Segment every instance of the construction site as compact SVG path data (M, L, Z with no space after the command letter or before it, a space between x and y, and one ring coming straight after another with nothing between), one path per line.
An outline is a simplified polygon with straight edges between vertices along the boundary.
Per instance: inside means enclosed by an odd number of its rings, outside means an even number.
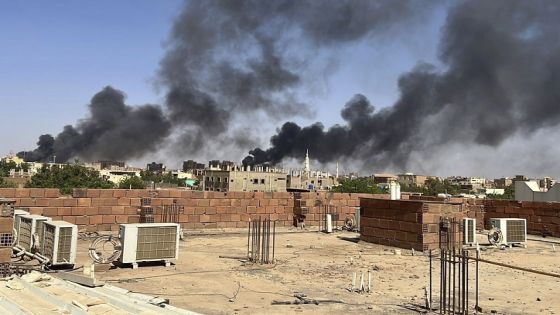
M75 189L72 196L61 196L56 189L0 189L2 208L2 271L5 284L0 285L0 312L18 314L59 313L84 314L156 314L274 314L297 313L309 314L343 312L357 313L522 314L556 314L560 308L557 296L560 285L560 203L527 202L410 196L375 195L338 193L234 193L169 190L95 190Z

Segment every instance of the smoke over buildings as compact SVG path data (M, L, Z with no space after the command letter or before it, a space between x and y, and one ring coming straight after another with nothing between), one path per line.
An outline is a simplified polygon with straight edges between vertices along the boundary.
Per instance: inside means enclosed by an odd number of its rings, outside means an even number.
M89 116L77 123L75 127L69 125L64 127L62 132L54 138L50 135L42 135L39 139L38 146L35 150L28 152L21 152L17 155L28 161L37 161L50 162L55 161L64 162L74 157L85 157L92 160L99 159L121 159L127 156L135 156L147 151L156 149L159 143L169 135L171 124L164 116L161 107L155 105L129 106L124 103L125 94L111 87L106 87L94 96L89 105Z
M439 147L456 143L497 146L507 139L520 133L531 133L544 127L557 126L560 121L560 53L556 17L560 12L560 5L554 2L542 1L529 3L524 1L467 1L458 3L449 10L440 43L440 60L445 66L443 70L423 63L410 72L402 75L398 83L400 96L394 106L376 111L364 95L353 96L340 113L346 124L326 129L320 122L303 128L292 122L286 122L270 140L271 147L266 150L254 149L246 159L246 163L277 163L287 157L301 157L308 148L320 162L327 162L350 157L372 164L405 168L413 152L434 150Z
M235 132L235 124L260 117L266 122L280 125L267 147L252 149L244 164L278 163L287 158L303 157L307 148L322 163L348 159L359 160L365 165L406 168L412 156L458 142L493 147L521 133L533 133L543 128L557 126L560 121L560 45L557 19L560 5L553 1L456 1L449 3L398 0L385 1L189 1L175 21L157 74L158 84L165 93L165 102L162 106L148 105L138 107L125 105L123 93L107 86L91 100L90 115L73 126L66 126L57 137L41 136L36 150L20 154L28 160L45 160L55 155L60 162L74 157L92 159L122 159L139 157L158 148L172 134L185 154L203 150L206 143L219 143L227 139L244 146L252 145L245 132ZM327 51L340 60L346 57L336 55L337 49L361 42L374 44L374 37L406 31L429 16L428 12L438 5L448 8L439 43L439 66L421 63L400 77L398 84L400 95L392 107L374 108L375 95L354 94L360 91L348 91L349 100L340 111L343 124L326 127L320 121L304 127L288 120L310 115L317 104L308 104L297 92L306 86L306 72L315 54ZM376 65L374 60L363 69Z

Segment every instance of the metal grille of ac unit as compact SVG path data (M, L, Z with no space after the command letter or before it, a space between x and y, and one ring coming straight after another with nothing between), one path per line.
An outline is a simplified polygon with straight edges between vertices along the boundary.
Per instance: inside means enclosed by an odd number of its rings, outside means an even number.
M25 218L21 217L20 220L19 231L18 240L18 244L23 248L28 251L30 251L31 247L32 233L32 219Z
M136 258L138 260L158 259L175 258L176 243L177 235L177 228L173 226L167 227L138 227L138 236Z
M525 221L521 220L508 220L506 221L507 227L507 234L506 238L508 242L524 242L526 241L525 236Z
M72 227L60 227L59 230L58 248L58 252L57 257L59 262L66 262L70 261L71 257L72 237Z
M44 235L42 247L42 254L50 259L52 259L53 254L54 252L55 240L55 230L56 230L55 226L50 225L46 225L44 228Z

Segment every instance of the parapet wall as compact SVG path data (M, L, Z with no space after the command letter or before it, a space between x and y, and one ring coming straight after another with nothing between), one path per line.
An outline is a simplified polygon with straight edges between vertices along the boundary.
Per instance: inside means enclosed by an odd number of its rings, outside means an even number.
M560 203L556 202L543 202L521 201L499 200L485 200L485 215L486 221L490 218L522 218L527 220L527 232L530 234L547 236L560 237ZM486 225L487 229L490 226Z
M439 246L438 223L442 217L460 220L466 217L476 219L478 229L489 229L489 218L522 218L527 220L527 234L560 237L560 203L523 201L472 199L453 198L446 201L436 198L411 196L411 200L388 201L365 198L361 199L362 216L361 223L361 236L362 240L374 243L410 249L411 248L419 250L435 249ZM455 236L458 243L462 241L462 231Z
M179 217L179 222L186 229L239 228L246 228L249 218L261 216L277 220L279 225L288 226L293 225L294 207L296 198L309 206L305 221L306 225L318 225L321 205L333 205L340 214L340 221L355 213L355 209L359 206L359 198L367 196L378 198L388 198L388 195L357 194L320 192L316 193L290 193L282 192L274 193L252 192L211 192L176 190L134 190L112 189L75 189L72 196L60 196L58 189L21 189L8 188L0 190L0 197L16 199L16 207L27 208L31 213L48 216L56 220L62 220L79 225L81 229L92 231L116 231L121 223L139 223L139 209L142 198L150 198L153 207L176 204L184 207L184 212ZM159 218L156 214L156 223Z

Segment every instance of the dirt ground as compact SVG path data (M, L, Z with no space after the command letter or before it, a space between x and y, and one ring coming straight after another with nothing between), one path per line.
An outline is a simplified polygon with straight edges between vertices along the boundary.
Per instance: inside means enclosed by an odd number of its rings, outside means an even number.
M253 264L219 256L247 256L247 236L245 231L239 230L189 235L180 246L181 250L177 264L170 267L159 265L142 266L135 270L128 268L118 268L96 273L99 278L109 283L132 291L149 294L169 299L171 305L206 314L304 314L363 313L375 314L386 313L411 314L425 311L420 307L425 304L424 289L429 283L429 261L427 256L402 249L400 255L394 253L393 248L355 241L359 235L349 232L337 232L329 234L293 229L278 229L276 239L275 264L267 265ZM560 314L560 279L481 263L480 268L480 303L483 313L514 314ZM554 252L550 242L530 241L527 248L509 248L505 250L490 248L482 252L482 258L514 265L560 274L560 244ZM372 272L372 293L349 292L353 272L367 274L368 270ZM271 305L273 301L295 301L294 293L302 293L311 299L332 301L305 305ZM433 292L434 305L438 305L439 262L434 259ZM87 255L88 241L80 241L78 256L78 265L89 262ZM470 309L474 312L474 280L471 280ZM469 274L474 275L474 263Z

